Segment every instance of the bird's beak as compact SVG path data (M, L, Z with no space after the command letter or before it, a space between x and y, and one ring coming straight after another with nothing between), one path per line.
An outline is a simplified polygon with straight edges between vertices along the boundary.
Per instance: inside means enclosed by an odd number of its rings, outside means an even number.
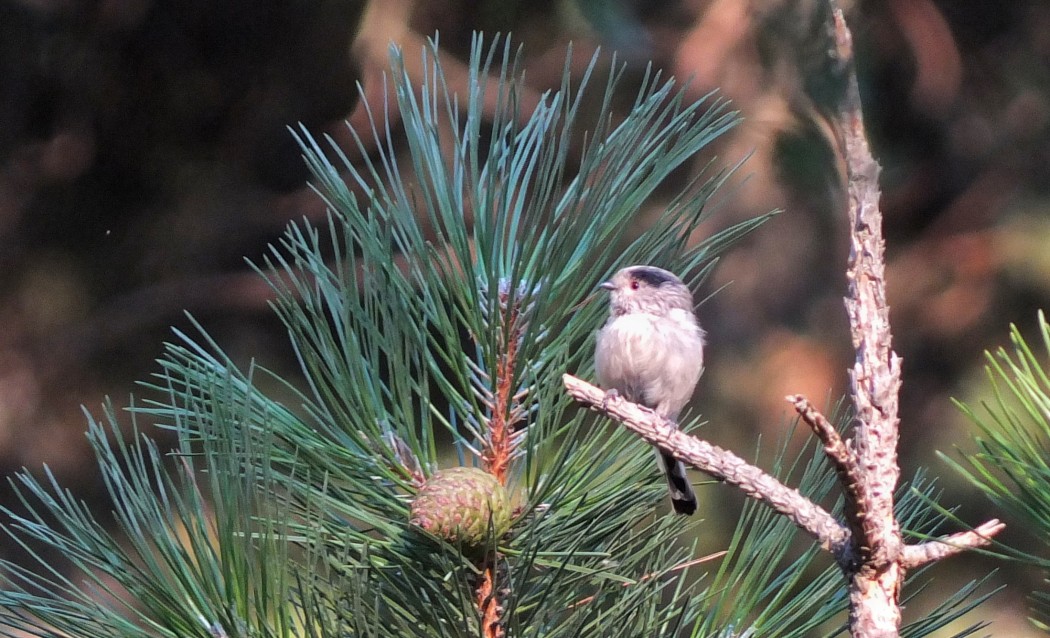
M598 287L605 290L610 291L615 290L616 286L611 281L602 282Z

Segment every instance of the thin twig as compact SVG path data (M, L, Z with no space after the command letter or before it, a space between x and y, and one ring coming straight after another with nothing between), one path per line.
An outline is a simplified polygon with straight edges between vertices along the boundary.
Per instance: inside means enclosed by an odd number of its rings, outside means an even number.
M728 554L724 549L723 551L715 552L702 557L679 564L665 572L653 572L644 575L636 581L622 583L623 588L646 582L658 576L682 571L696 565L721 558ZM595 600L596 596L592 595L584 598L570 605L569 608L574 608L589 604Z
M498 359L491 379L487 379L491 385L482 391L490 408L490 416L485 421L487 427L482 445L482 458L485 470L494 476L501 484L506 485L511 463L517 454L522 437L515 434L515 427L523 418L522 400L528 395L528 390L515 390L515 372L520 344L528 324L528 311L523 311L520 300L511 287L502 283L496 292L498 296L498 316L493 323L500 337ZM503 602L510 591L497 585L509 583L510 579L497 573L498 553L488 555L482 569L482 578L477 588L475 602L481 618L483 638L504 638L506 631L503 625ZM487 373L478 366L478 372L487 377Z
M841 437L833 424L802 395L786 396L787 401L793 404L802 421L810 427L823 445L825 453L832 463L842 487L846 492L845 509L847 523L851 525L851 533L858 539L862 534L854 508L861 496L858 487L861 481L861 471L856 458L848 445Z
M521 340L527 328L528 313L522 311L521 302L509 287L505 290L502 288L495 293L499 295L499 316L495 326L500 335L500 352L492 382L492 389L487 391L491 397L491 415L487 422L487 428L483 459L486 471L494 475L501 484L506 484L511 461L516 452L516 444L519 439L513 436L514 430L522 417L520 398L528 395L528 390L515 391L515 372Z
M803 421L810 427L824 446L825 452L832 462L844 486L853 483L856 470L856 462L847 446L832 423L821 413L803 395L789 395L785 399L793 405Z
M903 549L902 563L905 569L914 569L929 563L944 559L969 550L987 546L992 542L992 538L1006 528L1004 523L995 518L984 523L973 530L953 534L946 537L925 542L915 545L908 545Z
M511 388L518 341L514 339L509 343L505 353L500 356L496 372L496 389L488 430L488 439L486 443L485 462L487 471L494 475L501 484L506 484L510 461L513 454L513 438L511 434L513 425L510 421L512 414L511 404L513 400Z

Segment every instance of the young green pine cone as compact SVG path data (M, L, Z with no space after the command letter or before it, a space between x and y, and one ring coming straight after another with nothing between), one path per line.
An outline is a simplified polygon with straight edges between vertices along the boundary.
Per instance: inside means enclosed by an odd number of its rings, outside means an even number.
M488 543L490 530L498 538L505 534L509 528L512 509L505 489L495 477L479 468L469 467L455 467L438 471L426 481L411 505L411 523L448 542L466 547L480 547Z

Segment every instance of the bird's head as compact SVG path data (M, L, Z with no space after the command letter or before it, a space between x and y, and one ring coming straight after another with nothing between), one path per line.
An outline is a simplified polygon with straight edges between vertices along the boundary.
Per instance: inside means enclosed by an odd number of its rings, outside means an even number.
M599 285L610 293L610 307L612 315L621 315L633 313L645 313L657 315L664 315L675 309L692 311L693 307L692 293L676 274L660 268L644 265L638 265L625 268L619 271L609 280Z

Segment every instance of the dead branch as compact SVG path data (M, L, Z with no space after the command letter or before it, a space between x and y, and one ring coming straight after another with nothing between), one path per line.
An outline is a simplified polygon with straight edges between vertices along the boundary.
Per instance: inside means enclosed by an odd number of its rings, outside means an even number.
M848 560L850 531L829 513L793 489L732 453L679 430L673 422L664 419L651 410L620 397L607 397L605 391L572 375L566 374L563 379L566 390L577 401L616 420L648 442L674 455L688 464L720 480L740 488L745 494L762 502L784 515L814 538L820 545L842 561Z
M902 561L905 569L911 569L955 555L967 550L983 547L992 543L991 539L1005 528L1005 524L995 518L984 523L973 530L953 534L946 537L904 547Z

